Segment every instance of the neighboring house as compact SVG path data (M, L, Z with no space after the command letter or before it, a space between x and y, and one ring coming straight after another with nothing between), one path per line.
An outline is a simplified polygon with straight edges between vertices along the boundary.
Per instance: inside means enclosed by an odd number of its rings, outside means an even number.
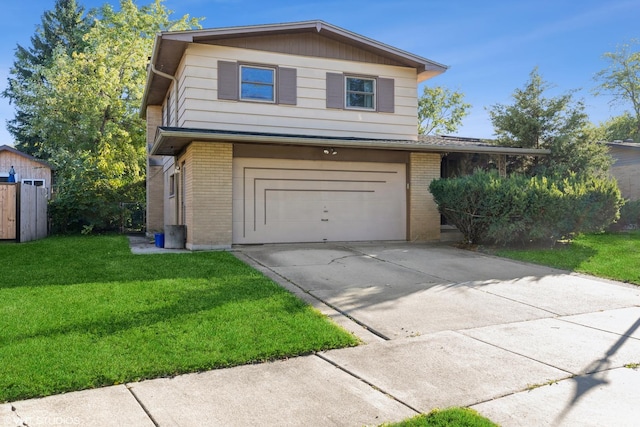
M155 40L141 112L147 121L148 162L147 181L147 232L163 231L165 225L185 225L187 249L229 248L232 244L383 240L427 241L440 239L440 216L428 188L430 181L440 177L442 158L453 153L483 153L497 155L503 168L505 154L541 155L544 151L498 147L473 140L417 136L417 84L445 72L446 66L320 21L160 33Z
M606 142L610 154L613 158L614 162L610 171L611 175L617 179L623 198L633 200L640 200L640 143L618 142Z
M49 194L52 183L52 167L47 163L25 153L19 151L14 148L7 145L0 145L0 182L8 182L12 166L15 173L14 178L17 183L29 184L46 188Z

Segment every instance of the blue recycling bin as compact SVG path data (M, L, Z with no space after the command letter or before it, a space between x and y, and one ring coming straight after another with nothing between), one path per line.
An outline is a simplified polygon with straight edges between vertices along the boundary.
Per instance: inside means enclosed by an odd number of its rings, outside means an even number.
M165 237L164 233L156 233L154 234L155 240L155 246L159 248L164 248L164 237Z

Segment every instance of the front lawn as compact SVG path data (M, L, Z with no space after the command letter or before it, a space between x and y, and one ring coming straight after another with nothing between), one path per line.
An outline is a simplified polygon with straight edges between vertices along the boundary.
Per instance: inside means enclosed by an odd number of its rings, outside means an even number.
M151 378L269 360L358 344L356 338L335 326L319 313L267 278L226 252L138 255L131 254L126 237L120 236L82 237L52 237L40 241L21 244L0 243L0 402L22 399Z
M514 259L541 264L578 272L640 285L640 230L629 233L610 234L612 233L581 235L571 242L551 249L501 250L497 251L497 255Z
M495 423L477 413L476 411L468 408L463 408L453 407L443 410L434 410L427 414L423 414L397 423L383 424L382 427L499 427Z

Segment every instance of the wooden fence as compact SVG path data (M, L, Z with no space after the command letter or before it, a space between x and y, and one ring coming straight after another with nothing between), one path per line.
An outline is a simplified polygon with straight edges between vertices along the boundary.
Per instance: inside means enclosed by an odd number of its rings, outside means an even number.
M13 240L21 242L25 242L46 237L48 233L47 200L47 192L45 188L31 185L7 183L0 183L0 240Z

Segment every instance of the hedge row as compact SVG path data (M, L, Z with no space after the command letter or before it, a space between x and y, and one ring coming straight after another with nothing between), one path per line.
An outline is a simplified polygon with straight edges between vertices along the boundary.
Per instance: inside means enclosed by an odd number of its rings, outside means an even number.
M534 242L554 243L559 239L581 232L594 232L603 230L619 217L619 209L623 202L615 180L588 177L551 178L541 176L531 177L519 176L501 177L492 172L477 171L472 175L456 178L434 180L429 188L438 206L440 213L463 233L467 243L489 242L499 244Z

